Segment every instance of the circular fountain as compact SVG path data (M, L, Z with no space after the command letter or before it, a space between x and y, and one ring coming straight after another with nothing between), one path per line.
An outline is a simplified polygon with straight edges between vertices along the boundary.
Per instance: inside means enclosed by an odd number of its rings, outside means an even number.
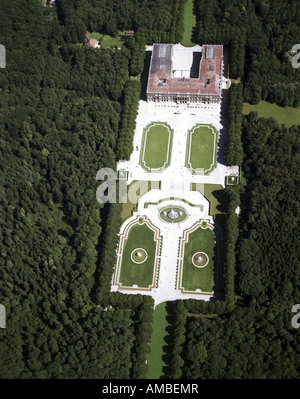
M177 219L179 216L179 212L178 212L172 208L167 214L168 217L173 220Z
M131 254L131 259L134 263L139 264L140 264L144 263L147 259L148 255L146 251L142 248L137 248L133 250Z
M204 267L208 264L209 260L209 258L207 254L203 252L196 252L192 257L192 261L193 265L200 268Z
M186 212L183 208L176 206L169 206L159 210L159 218L165 222L172 223L178 223L182 222L186 220L188 216Z

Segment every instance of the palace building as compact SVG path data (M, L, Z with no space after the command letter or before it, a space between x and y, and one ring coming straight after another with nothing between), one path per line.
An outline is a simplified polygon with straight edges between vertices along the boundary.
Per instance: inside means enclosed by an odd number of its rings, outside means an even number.
M217 103L221 102L222 81L223 57L223 45L208 45L189 47L185 47L180 44L153 44L152 56L151 57L147 89L147 101L163 102L164 101L172 101L178 103Z

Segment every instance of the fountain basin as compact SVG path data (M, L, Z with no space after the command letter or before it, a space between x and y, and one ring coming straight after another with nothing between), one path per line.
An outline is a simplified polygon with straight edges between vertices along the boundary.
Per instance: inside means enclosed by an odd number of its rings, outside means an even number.
M187 213L184 208L176 206L168 206L159 210L159 218L165 222L172 223L180 223L186 220L188 216Z

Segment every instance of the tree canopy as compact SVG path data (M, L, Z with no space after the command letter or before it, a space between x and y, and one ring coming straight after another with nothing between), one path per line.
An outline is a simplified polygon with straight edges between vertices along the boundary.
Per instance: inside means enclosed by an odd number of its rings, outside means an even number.
M244 0L238 2L234 0L195 0L195 6L197 22L193 40L199 44L208 43L224 44L230 53L229 73L231 78L241 78L244 86L244 100L255 105L262 99L283 106L300 106L300 70L293 68L288 56L293 46L299 41L300 33L300 0L292 0L283 2L279 0L266 1L254 0Z

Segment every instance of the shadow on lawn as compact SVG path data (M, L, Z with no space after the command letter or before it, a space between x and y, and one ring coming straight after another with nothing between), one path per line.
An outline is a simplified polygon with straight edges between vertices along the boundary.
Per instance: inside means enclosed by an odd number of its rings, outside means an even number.
M212 191L212 195L215 197L218 202L218 204L216 207L217 210L222 213L226 213L228 205L228 198L226 193L224 189L220 189L222 190L216 190Z
M163 346L163 350L164 354L163 354L162 358L166 366L163 367L163 376L159 377L162 379L168 378L172 350L173 340L173 332L174 310L175 300L174 302L168 301L166 305L166 310L167 312L166 319L168 323L166 330L167 334L164 339L166 345Z
M146 95L147 88L148 78L150 66L152 51L146 51L144 63L144 67L143 71L141 75L141 84L142 86L140 99L146 101L147 101L147 93Z
M199 43L198 36L198 29L199 31L198 25L200 21L198 20L200 19L199 17L201 14L201 12L197 1L193 1L193 13L196 17L196 20L195 25L192 29L191 37L191 41L196 44Z

